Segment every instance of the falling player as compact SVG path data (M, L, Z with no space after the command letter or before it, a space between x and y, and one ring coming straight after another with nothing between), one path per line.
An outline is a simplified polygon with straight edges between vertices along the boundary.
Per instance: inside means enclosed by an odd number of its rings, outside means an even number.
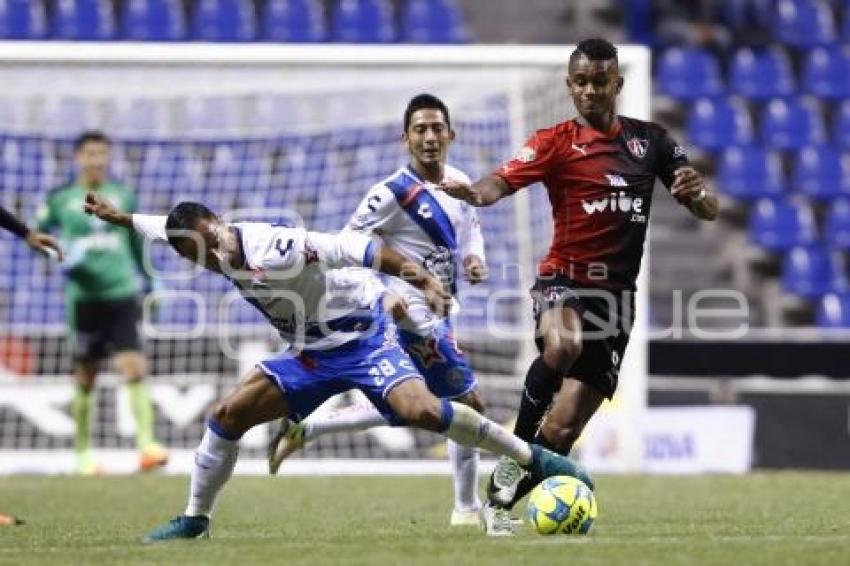
M147 541L208 537L209 518L216 497L235 467L240 436L254 426L280 418L303 419L328 398L349 389L359 388L390 422L439 432L463 445L476 446L508 456L539 476L567 474L591 481L584 471L569 459L519 439L465 405L436 397L429 391L409 358L396 342L394 325L384 312L379 284L370 271L345 267L370 267L388 275L401 276L424 293L429 307L440 316L445 315L452 300L439 281L414 262L363 235L354 233L332 235L261 223L227 224L199 203L180 203L165 217L122 213L97 194L88 194L85 211L111 223L134 228L149 239L167 240L182 257L226 277L275 327L290 347L277 357L260 363L238 383L237 387L212 407L208 426L196 454L187 511L146 536Z
M566 455L604 399L613 396L634 313L632 296L641 260L655 178L660 178L671 194L697 218L713 221L718 211L718 199L708 191L701 176L689 165L684 150L659 125L615 114L615 101L623 85L615 47L604 39L591 39L581 42L570 56L566 86L578 112L578 117L536 132L514 158L490 175L470 185L450 180L443 184L444 191L475 206L488 206L524 187L541 181L548 190L555 228L551 249L538 268L538 278L532 290L536 328L536 342L541 353L528 369L514 433L521 438L538 442ZM513 528L506 511L539 481L507 459L501 459L489 480L487 504L482 514L488 534L509 534Z
M475 208L436 190L436 185L447 178L469 183L468 175L446 164L448 150L455 137L447 107L438 97L421 93L410 100L404 113L402 139L411 162L369 189L347 224L346 230L374 234L386 244L414 260L440 279L446 288L456 292L458 263L463 266L465 279L472 284L480 283L486 275L483 240ZM393 296L399 298L388 309L395 312L401 345L411 357L435 396L466 404L483 414L483 404L469 363L457 346L449 320L432 315L423 292L400 278L389 278L387 285ZM316 416L297 424L284 421L282 430L273 440L270 452L270 471L274 474L284 458L323 434L360 430L388 423L373 408L354 405L331 416ZM480 502L477 495L478 451L448 439L447 447L454 477L455 500L450 525L479 525Z

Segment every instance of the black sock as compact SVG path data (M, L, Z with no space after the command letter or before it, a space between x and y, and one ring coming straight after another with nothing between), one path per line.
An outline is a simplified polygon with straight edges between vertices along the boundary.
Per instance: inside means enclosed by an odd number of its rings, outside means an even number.
M563 378L560 371L549 368L545 363L541 354L534 360L527 373L514 432L516 436L526 441L531 441L537 432L542 418L551 403L555 393L560 388Z

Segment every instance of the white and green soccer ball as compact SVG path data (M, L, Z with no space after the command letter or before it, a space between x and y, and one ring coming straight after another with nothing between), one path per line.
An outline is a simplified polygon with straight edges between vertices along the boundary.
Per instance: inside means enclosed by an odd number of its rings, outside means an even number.
M527 512L530 521L538 533L545 535L558 534L588 534L598 514L596 501L592 491L581 481L571 476L554 476L542 481L532 492L528 501Z

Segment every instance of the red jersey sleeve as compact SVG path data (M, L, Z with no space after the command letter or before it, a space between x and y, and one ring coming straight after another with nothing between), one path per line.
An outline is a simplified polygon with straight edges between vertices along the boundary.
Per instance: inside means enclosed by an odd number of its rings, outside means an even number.
M689 164L685 149L680 145L663 128L657 127L656 134L658 141L659 152L656 168L656 173L664 185L669 189L673 181L673 174L676 169Z
M555 139L550 130L540 130L528 139L520 151L493 173L505 180L514 191L540 181L549 174L555 152Z

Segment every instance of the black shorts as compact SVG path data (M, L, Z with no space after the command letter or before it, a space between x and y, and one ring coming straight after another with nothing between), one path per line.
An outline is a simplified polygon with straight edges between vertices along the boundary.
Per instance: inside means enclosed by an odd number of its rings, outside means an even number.
M136 296L124 299L93 301L79 301L74 304L74 355L76 360L86 362L104 359L112 352L131 351L141 351L141 343L138 327L141 311Z
M634 293L627 291L612 291L582 286L562 275L538 277L531 290L535 321L535 341L539 351L543 352L543 339L539 331L541 317L544 312L556 308L570 308L577 311L582 317L582 353L566 375L585 383L611 399L617 387L619 372L634 320Z

